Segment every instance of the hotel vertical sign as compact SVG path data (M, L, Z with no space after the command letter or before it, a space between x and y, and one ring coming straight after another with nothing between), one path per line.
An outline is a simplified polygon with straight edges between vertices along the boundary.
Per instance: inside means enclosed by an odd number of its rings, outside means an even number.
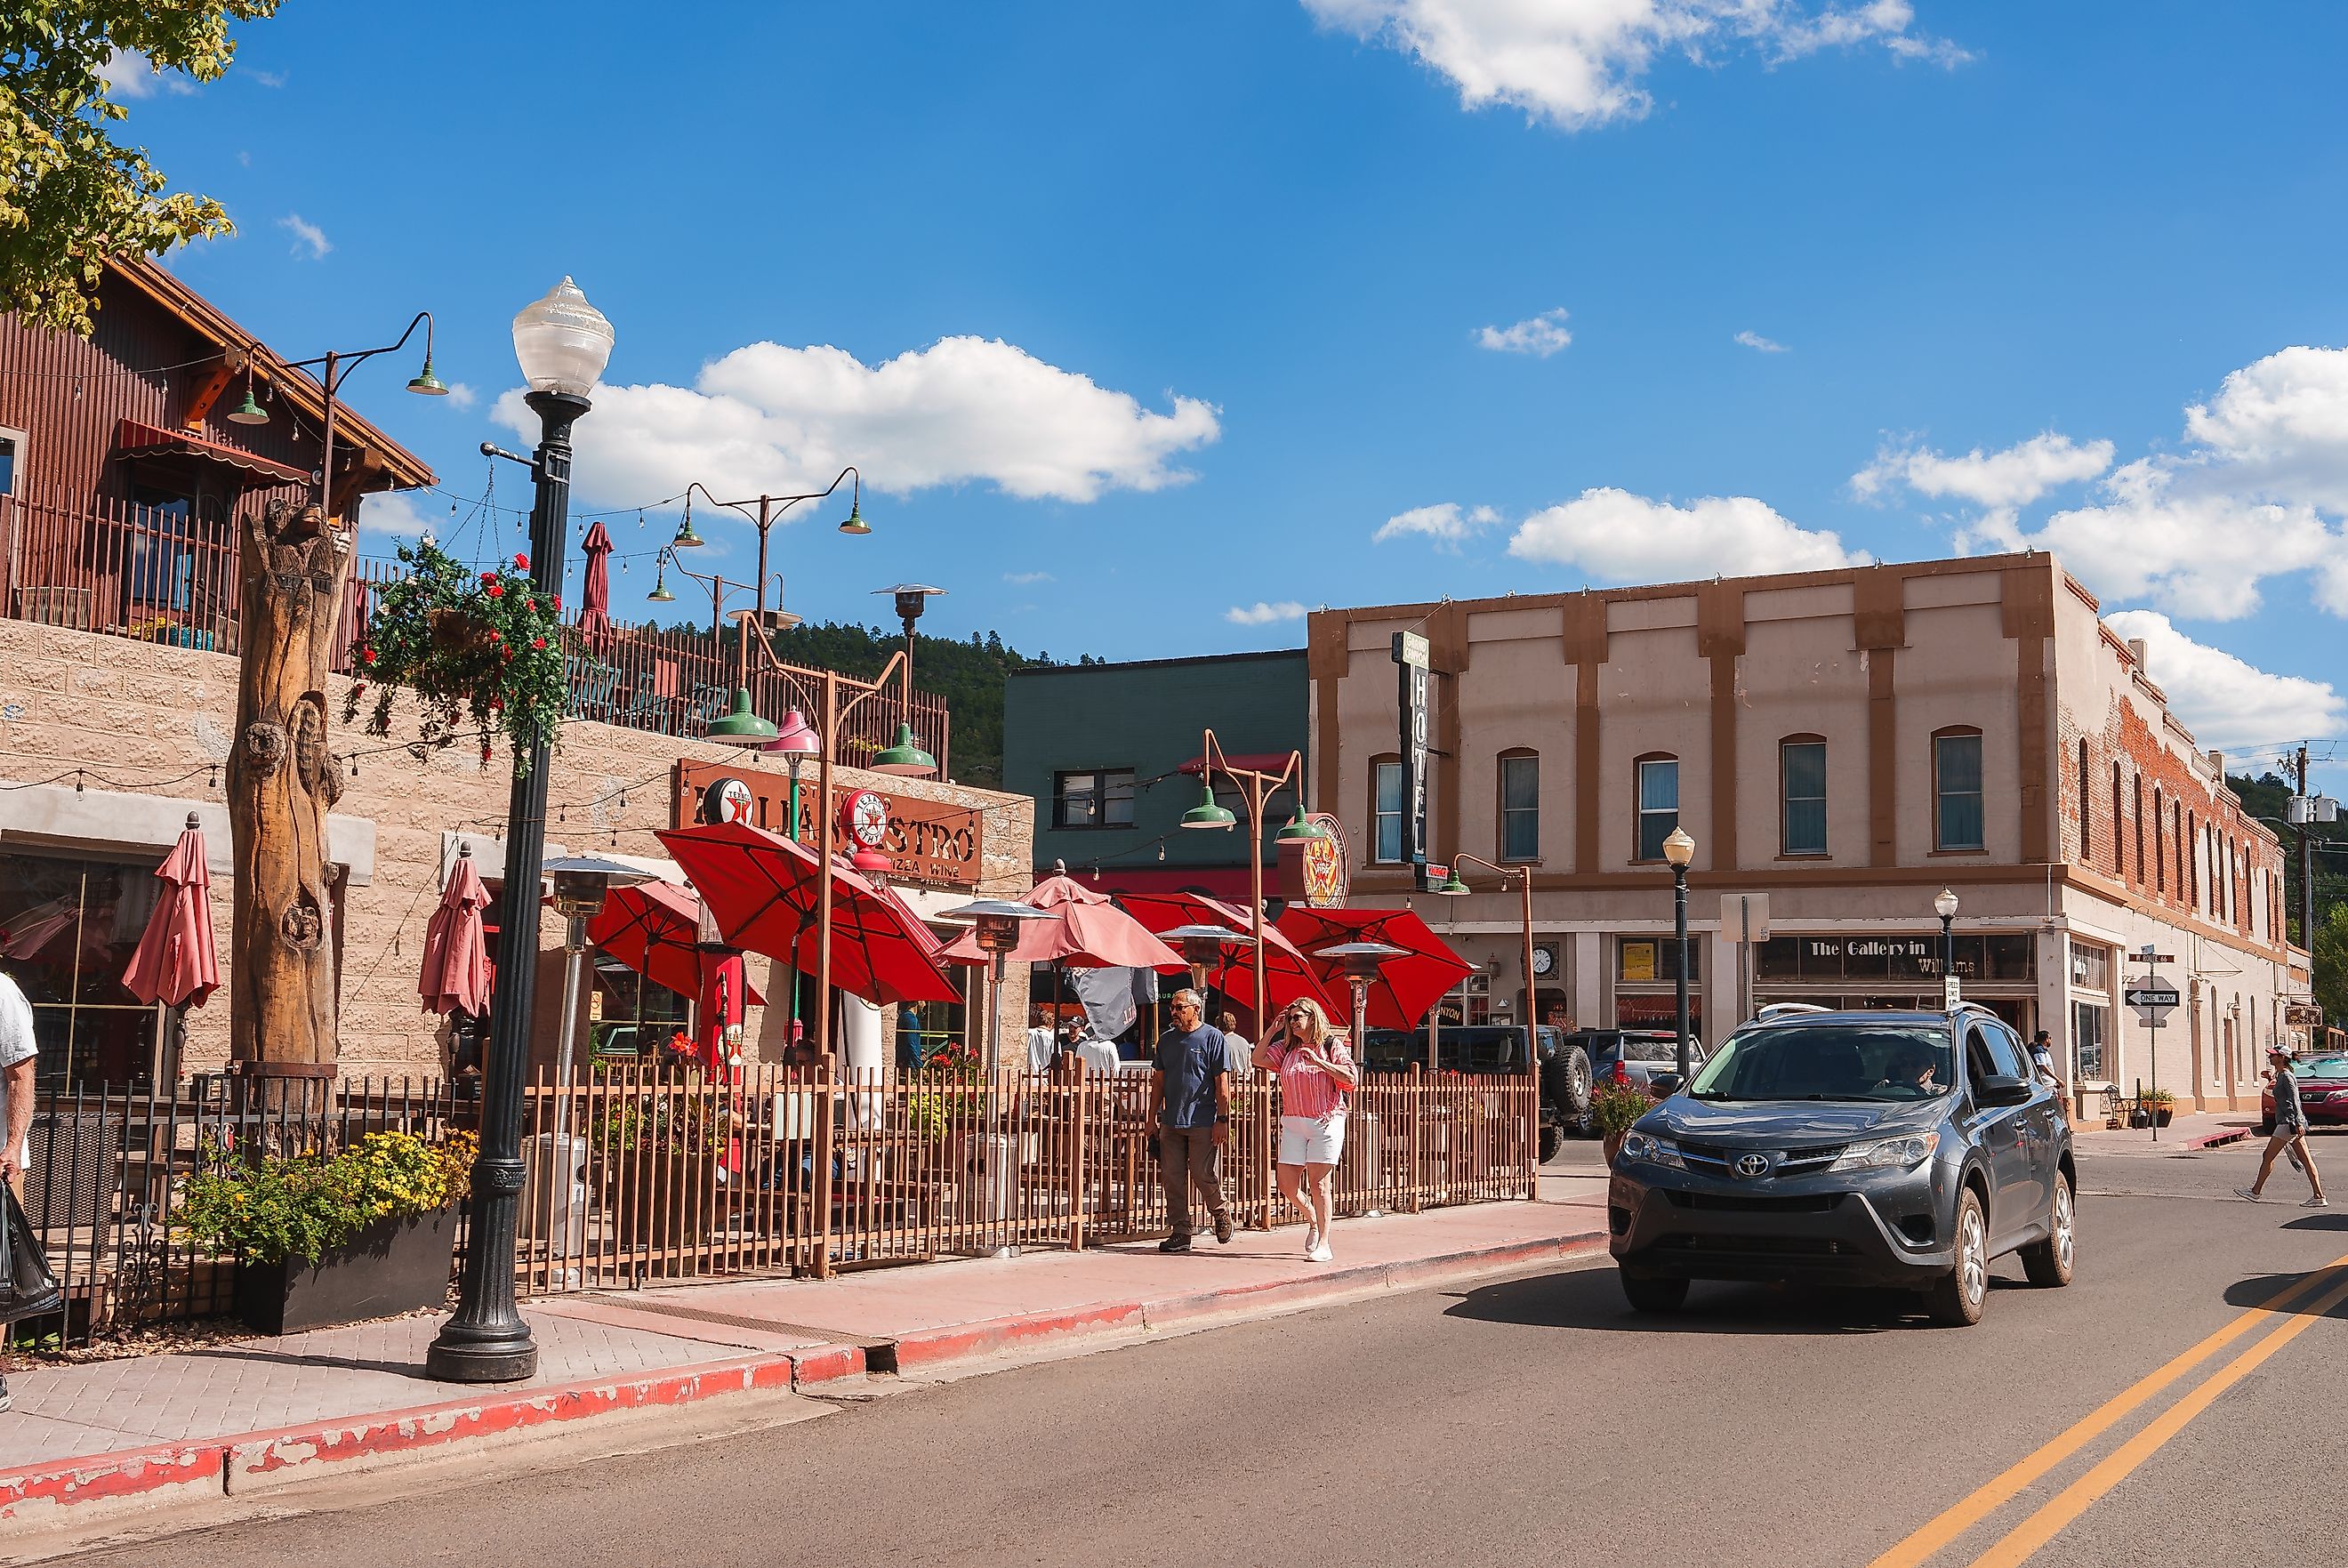
M1426 838L1428 780L1430 651L1427 637L1416 632L1397 632L1393 636L1392 655L1398 667L1401 752L1404 759L1403 859L1423 885L1428 856Z

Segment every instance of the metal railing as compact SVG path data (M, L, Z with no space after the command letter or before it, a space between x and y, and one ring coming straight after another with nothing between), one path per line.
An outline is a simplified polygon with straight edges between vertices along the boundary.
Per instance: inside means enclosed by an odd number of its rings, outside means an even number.
M854 1080L820 1068L748 1068L731 1084L694 1072L613 1061L588 1065L564 1087L542 1071L526 1090L525 1170L515 1283L528 1295L729 1276L827 1276L843 1269L1030 1248L1079 1249L1159 1235L1169 1228L1149 1123L1147 1073L1099 1073L1066 1057L1054 1072L1006 1073L993 1084L949 1068ZM177 1217L186 1177L252 1155L332 1154L367 1132L397 1130L435 1140L475 1126L479 1108L443 1078L262 1079L214 1076L161 1088L42 1094L36 1099L24 1202L67 1297L64 1315L28 1322L17 1335L78 1344L152 1323L209 1317L232 1309L235 1260L192 1246ZM1369 1075L1358 1097L1334 1190L1341 1215L1395 1212L1530 1196L1535 1171L1538 1090L1531 1078L1426 1074ZM1235 1222L1250 1229L1302 1222L1272 1189L1277 1083L1260 1075L1237 1087L1222 1180Z
M239 652L239 543L236 525L106 499L72 510L0 495L0 614L7 618L230 655ZM712 633L621 627L591 642L568 624L563 633L570 716L678 738L699 738L726 707L736 685L735 659ZM402 575L397 562L354 560L344 592L335 672L350 674L350 654L384 588ZM858 707L842 728L838 760L853 767L892 741L902 707L893 690ZM786 665L751 670L750 687L757 710L777 721L790 706L811 709L823 671ZM909 719L921 744L948 775L951 721L943 697L917 688L911 693ZM873 683L841 676L843 707Z

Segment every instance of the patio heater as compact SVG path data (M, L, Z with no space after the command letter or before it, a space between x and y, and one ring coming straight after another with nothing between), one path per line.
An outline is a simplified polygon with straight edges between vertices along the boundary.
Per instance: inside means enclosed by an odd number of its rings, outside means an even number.
M1195 923L1175 927L1158 934L1160 940L1178 944L1191 970L1191 988L1200 993L1203 1008L1208 990L1206 970L1220 963L1226 946L1253 944L1251 935L1210 923Z
M976 944L991 956L986 1046L986 1078L983 1127L986 1219L993 1222L1007 1219L1013 1207L1011 1137L997 1125L1001 1060L1001 998L1008 955L1018 946L1022 927L1027 921L1057 918L1048 912L1017 901L984 898L943 913L942 919L973 923ZM997 1256L1008 1256L1014 1250L999 1236L991 1251Z
M558 1148L565 1133L575 1041L576 1021L589 923L602 912L610 889L649 881L647 873L634 867L599 856L567 857L546 862L541 871L551 881L553 909L566 920L564 993L557 1068L558 1095L553 1131Z
M765 751L783 756L790 776L788 801L788 824L787 835L793 842L800 842L801 785L800 771L806 762L821 752L821 740L798 707L788 708L776 738L766 745ZM788 1016L794 1025L799 1018L798 973L794 960L786 957L781 962L788 990Z
M1384 1212L1376 1204L1376 1174L1380 1165L1379 1119L1362 1106L1361 1082L1365 1057L1366 1002L1369 985L1377 978L1381 965L1406 953L1404 949L1384 943L1364 941L1341 944L1314 951L1315 958L1342 965L1352 992L1352 1044L1356 1077L1354 1127L1348 1147L1362 1150L1360 1169L1365 1172L1363 1217L1376 1217Z

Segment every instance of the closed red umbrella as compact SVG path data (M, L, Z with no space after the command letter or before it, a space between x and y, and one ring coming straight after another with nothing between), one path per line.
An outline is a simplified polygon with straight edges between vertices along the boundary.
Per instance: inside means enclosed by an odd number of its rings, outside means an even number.
M1318 909L1292 905L1281 916L1278 929L1309 957L1324 948L1348 943L1378 943L1403 950L1401 955L1383 961L1366 993L1366 1022L1373 1027L1415 1030L1433 1006L1477 967L1459 956L1412 911L1378 909ZM1311 958L1323 986L1333 995L1351 996L1343 964Z
M613 888L601 913L587 924L588 943L654 983L688 997L701 995L726 954L696 946L700 901L692 892L657 881ZM766 998L744 981L748 1004L763 1006Z
M747 823L726 823L662 831L657 835L706 903L726 941L787 961L807 974L819 970L818 904L821 871L814 851ZM829 872L833 892L831 974L833 985L877 1003L960 1000L960 995L938 964L939 943L905 903L836 860Z
M1189 892L1118 894L1118 902L1138 923L1155 934L1194 923L1216 925L1246 935L1251 924L1244 909L1205 895ZM1275 1010L1301 998L1315 1001L1334 1018L1343 1018L1348 1011L1334 1010L1312 963L1273 923L1267 923L1264 933L1267 1007ZM1206 970L1206 982L1229 996L1251 1000L1253 994L1253 958L1250 943L1226 945L1221 963Z
M155 875L165 884L123 977L124 986L146 1003L178 1006L201 1005L221 983L209 903L209 880L204 841L195 814L191 812L182 833Z
M602 522L598 521L592 525L582 544L584 562L582 592L578 624L582 639L592 646L609 641L614 634L609 613L610 596L608 557L615 546Z
M1023 921L1018 946L1006 957L1010 964L1050 963L1074 967L1132 967L1174 972L1187 968L1183 956L1158 938L1149 928L1111 903L1107 896L1086 889L1066 874L1054 874L1038 882L1025 902L1059 916L1056 919ZM978 948L975 932L970 930L945 946L942 955L947 961L968 965L986 964L993 956Z
M491 899L472 862L469 845L461 847L447 881L439 904L427 923L418 985L424 1011L443 1014L458 1011L478 1016L489 1011L493 973L488 950L483 913Z

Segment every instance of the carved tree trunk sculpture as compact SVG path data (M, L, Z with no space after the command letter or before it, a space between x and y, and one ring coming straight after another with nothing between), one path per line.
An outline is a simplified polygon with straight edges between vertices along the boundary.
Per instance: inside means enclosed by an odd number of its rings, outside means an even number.
M342 792L341 775L329 754L326 700L350 541L344 530L325 527L318 506L275 501L244 525L241 553L241 662L235 737L226 778L234 863L231 980L232 1057L247 1072L292 1077L332 1076L336 1059L338 1012L327 848L328 814Z

